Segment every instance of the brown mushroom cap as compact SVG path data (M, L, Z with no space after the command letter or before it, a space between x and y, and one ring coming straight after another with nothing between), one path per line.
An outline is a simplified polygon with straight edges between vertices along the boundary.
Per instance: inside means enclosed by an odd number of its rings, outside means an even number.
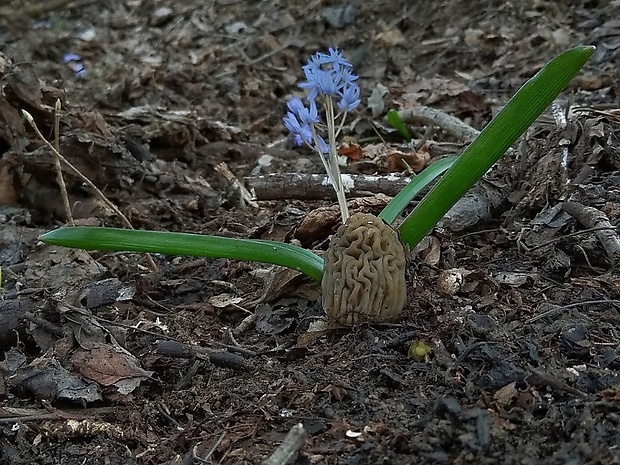
M367 322L383 322L395 319L401 313L406 297L405 266L405 251L396 231L379 218L371 214L355 213L343 224L332 238L325 260L324 273L322 281L322 297L323 307L328 317L346 325L355 325Z

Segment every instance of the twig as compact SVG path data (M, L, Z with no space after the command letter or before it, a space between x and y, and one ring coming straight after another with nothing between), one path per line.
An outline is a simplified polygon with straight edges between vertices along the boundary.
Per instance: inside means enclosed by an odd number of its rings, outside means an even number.
M531 252L565 240L570 237L574 237L602 230L608 230L610 229L615 230L614 227L601 227L597 228L590 228L565 234L561 236L529 248L528 247L527 252ZM486 231L478 231L466 234L459 237L462 238L471 235L493 231L495 230L490 230Z
M62 328L30 312L25 312L21 317L39 327L61 338L64 334Z
M226 435L226 431L224 431L216 441L212 447L207 453L204 457L199 457L201 456L197 453L197 449L195 447L193 450L195 454L195 458L198 459L204 463L207 463L211 458L222 442Z
M164 334L143 329L137 326L111 320L95 315L89 313L89 317L103 323L120 327L130 330L153 336L159 338L164 336ZM168 337L168 341L178 344L181 349L181 353L186 350L192 350L185 355L170 355L177 357L190 357L195 355L193 351L207 354L213 353L217 354L219 352L199 346L192 345L187 348L179 341ZM232 346L228 344L217 343L218 346L230 352L240 354L247 357L254 357L258 354L251 350L238 346ZM82 313L83 309L65 304L64 304L72 310ZM220 360L212 361L212 363L217 364ZM177 350L172 348L169 350Z
M59 152L43 135L36 124L33 117L26 110L22 110L22 113L37 135L52 151L57 158L76 176L91 188L97 197L98 197L110 208L116 213L127 228L134 229L132 225L126 217L103 193L90 179L83 174L61 154ZM146 254L146 259L153 270L157 270L158 268L150 255L151 254Z
M18 8L4 7L0 8L0 16L4 16L9 18L16 17L37 17L47 12L61 8L70 3L73 0L55 0L51 1L44 1L34 4L27 3Z
M248 66L253 66L271 57L283 51L290 46L288 45L290 44L285 44L276 49L266 53L254 59L249 59L249 57L244 53L244 57Z
M554 315L560 311L584 305L605 304L605 303L613 305L620 304L620 300L593 300L589 301L576 302L562 306L558 306L551 309L538 315L532 317L526 320L524 324L530 324L548 316Z
M262 465L285 465L291 462L297 455L299 451L303 446L308 433L304 428L302 423L298 423L292 427L284 439L281 445L274 451L270 457L262 462Z
M220 446L226 435L226 431L225 429L213 445L211 439L204 439L199 443L194 445L189 452L187 452L180 463L180 465L210 464L214 463L211 458ZM229 428L227 424L225 428Z
M577 202L568 201L563 203L562 208L571 216L588 228L597 228L595 235L602 245L606 252L613 267L620 265L620 239L609 219L603 212L593 207L585 206Z
M479 135L479 131L463 122L459 119L440 110L424 106L421 106L408 109L399 110L398 114L401 120L406 123L418 122L435 125L440 127L448 132L458 139L467 142L471 142Z
M256 313L252 313L243 319L235 329L232 333L233 336L240 336L245 332L250 329L255 322L257 318Z
M27 422L64 419L67 420L84 420L93 419L99 416L111 414L118 412L118 409L114 407L105 407L83 410L79 413L75 413L54 409L51 413L49 409L17 409L3 408L0 414L0 424L8 424L20 422ZM18 414L8 417L3 415L14 411Z
M157 344L156 352L159 354L179 358L190 358L195 357L201 359L207 360L217 366L225 368L229 368L237 370L246 370L245 359L239 355L224 351L213 351L199 346L183 344L179 342L171 340L160 340Z
M225 163L221 163L215 166L215 170L227 180L240 194L242 199L249 205L254 208L258 208L258 204L254 200L254 196L250 192L233 174Z
M569 385L560 379L548 373L546 373L531 366L527 366L531 373L525 380L530 384L545 387L549 387L553 389L571 394L578 397L586 397L585 393Z
M563 131L565 131L568 123L566 114L569 107L566 103L560 104L558 100L555 100L551 105L551 110L556 126ZM565 178L565 182L569 183L567 172L568 172L569 156L569 148L567 143L563 143L564 139L559 144L561 148L562 156L560 166L561 167Z
M294 199L317 200L334 198L335 194L331 186L329 177L324 174L280 173L273 173L268 175L251 177L247 177L243 180L255 192L255 198L259 200ZM411 178L394 174L377 176L371 175L361 175L343 174L343 180L349 197L367 196L372 193L381 193L393 197L408 184Z
M59 135L59 131L61 112L61 100L57 99L55 104L54 121L54 146L56 150L54 153L54 162L56 170L57 180L60 189L67 220L71 226L75 225L71 209L65 182L62 172L62 168L60 158L55 154L60 153Z

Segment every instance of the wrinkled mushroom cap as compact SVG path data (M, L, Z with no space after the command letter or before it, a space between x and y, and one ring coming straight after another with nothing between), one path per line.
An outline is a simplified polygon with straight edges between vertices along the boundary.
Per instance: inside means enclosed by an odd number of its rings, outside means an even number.
M343 325L355 325L367 322L372 323L394 320L401 313L406 297L405 268L405 251L396 231L379 218L371 214L355 213L343 224L332 238L325 260L324 274L322 281L322 299L323 307L328 317Z

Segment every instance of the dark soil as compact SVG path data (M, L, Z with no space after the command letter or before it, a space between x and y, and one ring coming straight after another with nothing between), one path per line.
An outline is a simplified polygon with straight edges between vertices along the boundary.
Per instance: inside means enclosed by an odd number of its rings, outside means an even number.
M617 237L620 220L620 3L616 1L549 2L545 1L330 2L224 1L81 1L31 3L17 0L0 2L0 260L3 281L0 314L0 462L51 464L257 464L267 459L299 422L309 434L291 464L620 464L620 258L604 237ZM388 108L433 107L481 130L516 90L551 58L578 43L598 46L592 59L554 105L472 193L473 200L489 199L490 210L465 226L458 216L447 219L408 259L409 296L403 319L395 324L342 329L311 336L309 325L322 315L318 286L306 277L265 265L224 260L154 256L156 271L141 254L87 252L42 245L37 236L67 223L50 151L21 117L22 108L31 113L45 138L54 139L54 102L61 99L60 151L116 204L137 228L292 241L322 252L337 224L330 192L308 188L267 193L252 206L216 168L222 163L249 188L259 175L322 172L311 152L291 146L282 124L286 98L297 92L304 62L314 53L335 45L344 50L359 75L364 101L344 132L361 148L362 159L348 161L347 174L407 174L402 157L418 172L431 160L460 153L465 143L442 130L412 122L416 142L427 138L421 148L405 145L381 120ZM78 224L123 226L117 216L76 176L65 174L73 214ZM377 213L386 201L372 186L355 198L357 209ZM417 360L408 355L411 345L427 344L432 352ZM610 223L588 222L584 211ZM64 63L65 54L78 54L81 60Z

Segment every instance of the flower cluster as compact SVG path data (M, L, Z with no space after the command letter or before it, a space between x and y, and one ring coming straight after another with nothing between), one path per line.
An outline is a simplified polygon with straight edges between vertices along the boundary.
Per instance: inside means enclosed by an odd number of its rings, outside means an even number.
M333 118L333 99L338 99L337 107L340 111L343 119L346 113L356 108L360 102L360 89L356 82L358 78L352 71L352 66L344 57L342 52L336 49L330 48L328 53L316 53L303 68L306 80L298 86L308 91L307 107L299 97L294 97L288 101L288 111L286 116L283 120L285 126L292 134L297 145L307 144L320 153L328 153L329 148L324 139L317 132L321 121L319 115L317 105L317 98L321 100L327 115L327 119Z
M336 148L336 140L343 126L347 114L360 104L360 89L356 82L358 78L352 71L352 65L344 57L342 52L331 47L327 53L316 53L303 68L306 80L299 85L303 89L307 90L307 105L298 97L291 98L287 103L288 111L283 120L285 126L292 134L297 145L307 145L318 153L337 196L343 222L349 217L345 194L345 188L341 176ZM319 115L319 107L325 112L325 124L323 124ZM322 135L327 134L327 143ZM336 107L340 111L336 114Z

